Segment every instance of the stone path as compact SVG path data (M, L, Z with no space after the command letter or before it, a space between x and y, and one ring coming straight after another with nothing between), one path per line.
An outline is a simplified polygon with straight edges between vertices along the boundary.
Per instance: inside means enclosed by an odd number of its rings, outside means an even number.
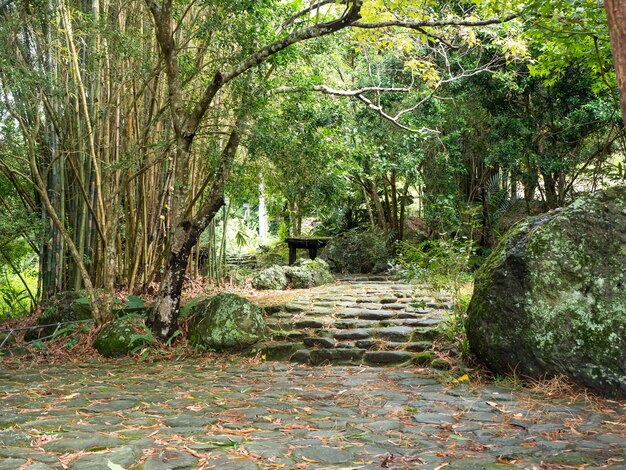
M271 340L256 348L269 359L286 360L314 365L327 364L365 364L374 365L407 364L433 365L446 368L447 363L436 358L432 350L432 340L437 336L437 326L445 317L445 310L450 308L450 299L436 299L424 290L420 291L416 286L407 285L388 278L375 276L347 278L338 284L304 291L300 297L290 304L268 309L270 316L266 321L271 332Z
M305 291L291 304L271 309L268 320L274 339L258 348L268 358L289 358L305 364L240 359L191 358L172 363L145 364L132 361L98 362L14 370L0 369L0 468L41 470L50 468L136 470L215 468L220 469L375 469L379 468L472 469L522 468L527 469L626 468L626 402L553 399L500 386L471 387L464 382L445 386L426 373L423 365L437 365L431 343L448 299L435 299L408 286L387 279L353 278L338 284ZM372 367L395 363L403 366Z
M464 384L450 388L407 367L376 368L347 366L315 367L243 360L218 362L189 359L178 363L145 364L126 361L0 371L0 469L142 469L147 470L209 468L224 469L291 468L374 469L378 468L475 469L520 468L536 469L597 468L605 465L626 469L626 403L603 401L594 407L583 401L550 400L495 385L475 390Z

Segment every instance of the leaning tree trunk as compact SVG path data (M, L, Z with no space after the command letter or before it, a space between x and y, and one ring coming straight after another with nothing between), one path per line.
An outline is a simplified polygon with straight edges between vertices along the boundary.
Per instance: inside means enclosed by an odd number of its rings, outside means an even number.
M621 99L620 101L621 105L622 116L626 123L626 0L605 0L605 6L608 22L614 62Z
M184 281L191 252L196 245L201 234L211 222L224 203L224 189L240 140L241 129L239 120L230 135L229 139L220 156L220 167L211 177L213 182L208 196L194 217L189 217L190 208L186 199L180 194L172 199L172 217L171 240L169 252L169 258L166 264L166 273L161 283L158 297L149 315L149 323L154 334L161 339L166 339L171 337L177 329L180 310L180 300ZM178 143L177 162L188 162L190 157L192 139L181 139ZM183 188L179 183L176 187Z
M172 206L171 242L166 274L161 286L156 304L150 316L150 321L154 334L163 339L170 337L176 330L183 279L190 253L199 236L211 221L223 203L224 184L230 170L230 164L239 143L239 130L236 125L220 159L220 168L213 177L212 190L194 218L187 215L192 203L188 189L182 186L183 178L178 177L182 174L188 175L192 143L201 123L218 92L229 82L266 61L271 56L296 43L329 35L348 27L361 18L362 0L352 0L340 18L298 29L260 48L242 61L225 70L216 70L212 79L206 85L198 101L190 109L183 88L183 81L179 72L178 55L179 51L175 42L174 15L173 0L145 0L153 18L154 31L164 64L172 122L177 142L175 179Z

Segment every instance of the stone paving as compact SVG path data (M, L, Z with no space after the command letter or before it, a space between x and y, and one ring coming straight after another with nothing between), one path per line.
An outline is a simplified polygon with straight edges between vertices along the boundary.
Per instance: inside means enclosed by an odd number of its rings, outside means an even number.
M431 365L432 361L441 366L447 366L437 359L433 353L432 341L437 335L437 327L446 317L445 311L450 308L450 299L434 297L424 289L381 276L347 278L337 284L307 290L291 303L267 309L269 316L266 321L270 331L271 340L256 347L265 357L315 365L328 364L366 364L373 365L410 364Z
M603 400L594 406L583 401L549 400L500 386L486 386L475 390L466 385L446 386L410 367L377 368L356 366L314 367L273 362L258 363L242 360L215 362L187 359L182 362L149 364L123 361L0 371L0 469L142 469L146 470L196 468L238 469L275 468L442 468L455 469L538 468L626 468L626 404Z
M432 365L432 342L436 327L445 316L448 299L436 299L426 293L388 279L353 278L340 283L303 292L291 304L271 309L268 322L275 338L257 349L269 359L281 355L305 363L267 362L242 357L217 360L205 357L189 358L171 363L144 363L128 360L84 363L13 370L0 369L0 469L142 469L149 470L210 468L223 469L321 468L336 469L374 469L378 468L473 469L521 468L529 469L626 468L626 403L606 400L547 399L544 395L493 385L473 387L463 382L440 384L434 370L422 368L428 361ZM369 366L402 362L402 366L374 367Z

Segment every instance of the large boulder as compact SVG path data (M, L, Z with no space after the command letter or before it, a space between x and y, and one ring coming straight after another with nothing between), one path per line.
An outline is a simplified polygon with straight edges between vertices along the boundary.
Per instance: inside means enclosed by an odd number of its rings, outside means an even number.
M145 323L143 318L136 314L117 318L112 321L103 327L94 341L93 346L103 357L117 357L128 356L149 345L156 344L156 340Z
M363 232L349 231L334 237L326 246L321 256L329 265L333 272L354 274L365 273L379 273L387 270L389 266L388 262L392 257L391 253L387 246L387 240L382 233L367 231Z
M514 226L478 271L466 326L470 347L479 359L497 373L517 372L537 379L562 374L578 384L592 388L606 395L626 395L626 187L618 187L580 198L567 208L529 219Z
M265 325L262 309L243 298L233 294L223 293L209 299L205 300L193 306L190 317L188 339L191 344L202 350L221 350L233 348L241 348L251 345L264 338L265 334Z

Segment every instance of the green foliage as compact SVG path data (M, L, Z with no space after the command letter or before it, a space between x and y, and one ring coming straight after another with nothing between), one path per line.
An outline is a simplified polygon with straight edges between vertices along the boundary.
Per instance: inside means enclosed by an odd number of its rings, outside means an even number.
M391 253L388 247L388 240L386 234L375 231L364 231L352 230L334 237L323 250L321 257L329 263L331 271L341 273L351 273L355 274L387 271L389 267L389 262L391 258Z
M441 336L443 340L457 347L461 355L467 357L469 353L469 345L465 331L465 323L467 310L471 297L468 287L473 279L471 260L475 254L476 246L475 242L465 237L445 238L425 241L416 245L405 243L399 243L400 254L397 261L400 273L408 280L416 280L442 294L450 294L452 298L452 309L448 313L447 321L440 328Z
M401 241L398 245L400 254L397 260L399 270L407 280L416 280L427 284L440 291L445 291L459 292L463 284L472 281L471 266L471 261L475 253L475 242L465 237L458 238L444 238L424 241L416 245Z

